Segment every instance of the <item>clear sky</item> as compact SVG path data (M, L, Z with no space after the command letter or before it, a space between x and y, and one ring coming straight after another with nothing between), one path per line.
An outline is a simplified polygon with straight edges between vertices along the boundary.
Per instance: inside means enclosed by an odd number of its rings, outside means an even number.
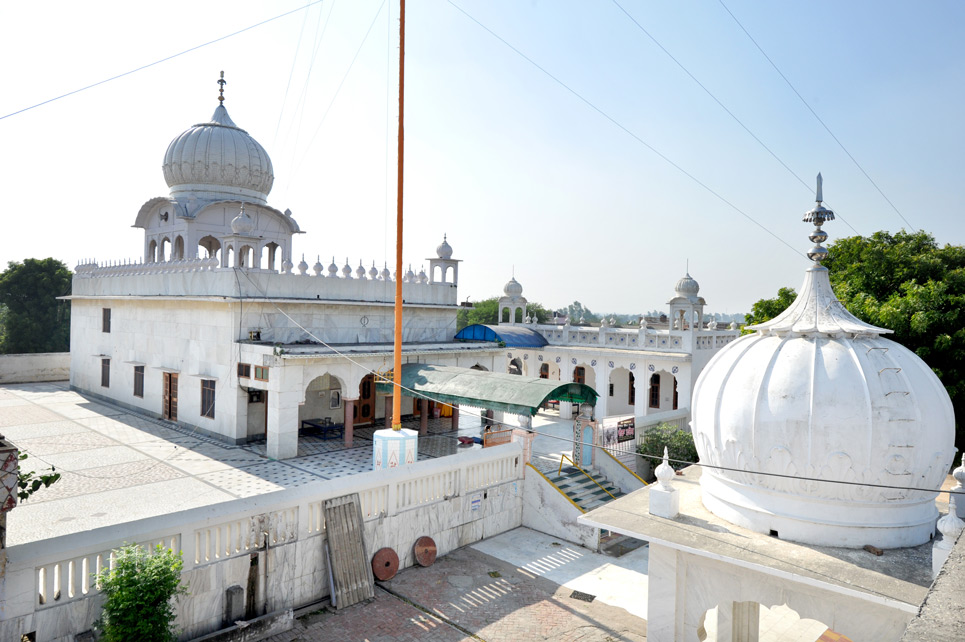
M662 308L688 263L712 312L746 312L754 301L802 281L809 227L800 218L813 205L813 176L823 172L826 202L840 217L825 227L832 238L911 226L929 231L942 243L965 244L963 165L965 74L965 2L816 1L807 3L698 0L671 2L529 0L410 0L407 7L406 75L405 260L417 272L445 233L460 260L460 299L496 296L514 271L528 298L554 308L579 300L593 311L630 313ZM144 201L169 192L160 169L168 142L193 124L208 120L217 105L217 74L225 70L227 108L233 120L269 150L276 177L268 204L291 211L306 234L295 238L296 260L393 263L398 3L378 0L326 0L286 17L111 82L0 120L0 186L3 198L0 262L53 255L73 268L80 259L115 260L140 256L143 232L130 227ZM170 2L5 2L0 9L0 59L5 61L0 116L175 54L306 4L308 0ZM728 13L728 8L904 216L906 223L808 110ZM794 172L783 166L641 30L649 33ZM756 224L685 174L682 169L761 225ZM543 72L495 36L543 67Z

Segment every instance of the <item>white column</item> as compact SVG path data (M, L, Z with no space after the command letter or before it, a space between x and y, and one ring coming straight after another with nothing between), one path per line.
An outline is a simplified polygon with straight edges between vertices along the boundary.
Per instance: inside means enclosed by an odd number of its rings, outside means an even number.
M634 413L635 417L642 417L646 415L647 411L649 395L649 372L644 363L642 367L633 371L635 391L634 408Z
M760 604L756 602L731 602L725 601L718 604L717 613L717 642L759 642L759 637Z
M278 367L271 367L269 372L270 380L268 399L267 453L270 458L281 460L297 456L298 444L298 404L304 394L300 367L282 365Z
M559 366L561 383L568 383L573 381L573 370L574 366L568 361L564 362L562 360ZM559 415L561 419L570 419L572 416L572 402L560 401L559 406Z
M649 549L648 566L648 579L647 638L648 642L673 642L686 639L684 628L686 580L685 573L678 574L677 563L677 550L651 542Z
M599 395L594 414L597 420L602 422L602 419L607 416L609 395L609 378L610 370L605 361L601 361L599 366L593 367L596 389Z

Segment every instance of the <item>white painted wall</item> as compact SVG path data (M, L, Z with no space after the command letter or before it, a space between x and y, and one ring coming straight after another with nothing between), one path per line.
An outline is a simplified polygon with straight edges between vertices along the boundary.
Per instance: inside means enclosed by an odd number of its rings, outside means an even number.
M40 353L0 355L0 383L20 383L54 381L61 381L69 379L70 355L69 351L61 353Z
M413 565L414 542L424 534L434 538L439 555L516 527L522 524L522 447L517 442L453 457L439 458L392 470L366 473L258 496L10 547L7 552L6 575L0 587L0 640L17 640L24 634L36 630L38 641L73 642L75 635L87 630L100 614L100 598L95 587L82 584L84 565L93 570L112 550L126 542L163 542L183 551L183 580L190 584L190 595L179 603L177 625L183 628L182 639L190 639L221 628L226 589L235 584L246 587L251 554L258 555L259 573L268 569L256 598L263 599L261 613L302 607L329 596L328 571L323 554L324 525L320 514L323 500L353 493L360 493L367 555L387 546L397 550L401 569ZM48 596L45 604L38 603L41 592ZM47 581L39 584L41 568ZM267 547L262 532L269 532Z
M576 523L577 518L583 513L534 469L530 468L525 473L522 514L522 525L532 529L596 551L599 544L599 529L581 525Z

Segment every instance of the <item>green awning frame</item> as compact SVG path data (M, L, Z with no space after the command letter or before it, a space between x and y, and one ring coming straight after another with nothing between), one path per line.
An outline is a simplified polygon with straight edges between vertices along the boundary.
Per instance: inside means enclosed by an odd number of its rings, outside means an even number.
M503 411L519 415L535 415L544 402L550 400L595 405L598 395L594 389L584 384L570 383L474 369L414 363L402 365L402 384L405 389L405 395L450 403ZM393 394L393 383L379 382L376 389L383 394Z

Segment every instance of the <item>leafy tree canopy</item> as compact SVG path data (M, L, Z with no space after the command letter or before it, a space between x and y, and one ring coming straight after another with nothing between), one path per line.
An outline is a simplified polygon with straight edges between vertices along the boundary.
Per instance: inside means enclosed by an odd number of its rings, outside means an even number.
M498 323L498 297L492 297L474 303L472 308L461 308L457 314L457 332L469 325L478 324L488 324L493 325ZM540 323L545 323L553 319L553 312L534 302L529 302L526 307L528 314L536 316ZM517 322L522 322L522 319L517 319Z
M61 261L52 258L42 259L27 259L22 262L10 262L7 269L0 274L0 304L5 310L1 318L4 326L0 332L0 353L64 352L68 350L70 329L69 316L70 310L68 302L56 299L71 292L71 273Z
M965 246L939 246L931 235L921 231L913 233L901 231L893 235L882 231L867 237L858 236L842 238L829 245L829 256L821 263L829 269L831 282L838 297L851 313L866 322L895 331L889 337L913 351L929 364L942 381L951 397L959 427L965 417ZM759 323L779 314L793 301L793 289L781 288L777 298L758 301L753 307L753 323ZM965 430L958 430L957 447L965 447Z

